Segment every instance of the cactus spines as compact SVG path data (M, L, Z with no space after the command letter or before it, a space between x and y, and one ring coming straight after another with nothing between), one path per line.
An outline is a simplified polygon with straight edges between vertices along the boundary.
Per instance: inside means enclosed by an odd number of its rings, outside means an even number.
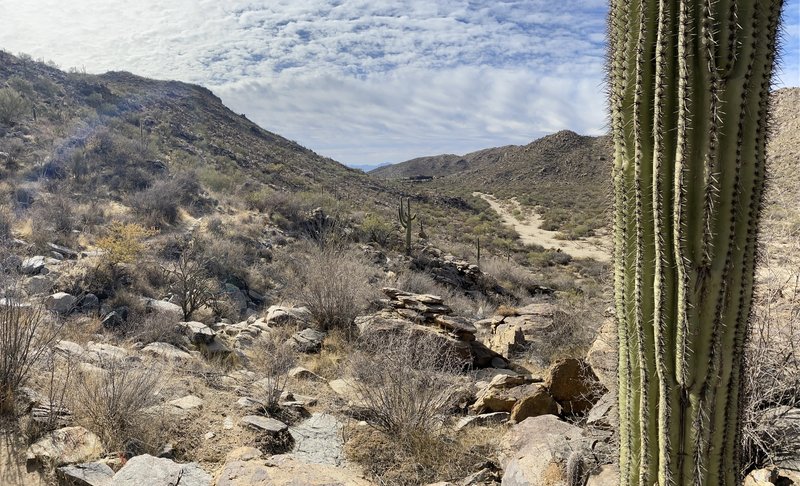
M407 200L404 207L403 198L400 198L399 219L401 225L405 230L405 245L406 255L411 255L411 245L412 221L416 219L417 215L416 214L412 215L410 207L410 198L404 198Z
M740 485L740 411L744 346L752 301L759 217L763 197L769 97L782 0L612 0L609 18L609 100L614 151L614 280L619 342L620 481L622 485Z

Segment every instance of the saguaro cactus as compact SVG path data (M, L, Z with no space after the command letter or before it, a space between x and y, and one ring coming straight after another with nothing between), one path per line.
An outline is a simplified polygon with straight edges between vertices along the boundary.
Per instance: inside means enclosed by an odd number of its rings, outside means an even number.
M765 177L765 154L770 86L776 50L776 33L782 9L782 0L611 0L610 23L609 87L614 156L615 218L615 298L619 336L620 469L622 485L740 485L740 412L742 400L743 353L751 310L758 229Z
M410 198L406 198L406 203L404 208L403 199L401 196L400 200L399 215L399 220L401 225L405 230L405 240L406 254L411 255L411 242L412 222L417 216L416 214L412 215L410 208Z

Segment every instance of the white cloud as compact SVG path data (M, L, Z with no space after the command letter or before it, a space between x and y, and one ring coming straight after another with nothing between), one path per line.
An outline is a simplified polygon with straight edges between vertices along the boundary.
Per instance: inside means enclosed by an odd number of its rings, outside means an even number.
M249 0L137 0L0 0L0 48L53 60L65 67L84 67L90 72L125 70L160 79L177 79L209 86L229 107L274 131L345 163L377 163L442 152L462 152L509 143L526 143L537 137L566 127L582 133L599 133L605 129L603 72L606 0L488 0L469 2L454 0Z

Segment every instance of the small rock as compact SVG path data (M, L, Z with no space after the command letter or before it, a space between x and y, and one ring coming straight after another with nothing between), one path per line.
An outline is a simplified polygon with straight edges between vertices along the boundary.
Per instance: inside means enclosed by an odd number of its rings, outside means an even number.
M550 414L555 415L559 413L559 406L550 395L545 387L534 385L533 392L525 396L516 402L511 412L511 420L516 423L520 422L530 417Z
M307 328L294 334L294 335L286 342L302 353L315 353L320 350L325 337L325 333L309 328Z
M189 362L194 359L190 354L168 343L156 342L147 345L142 350L142 352L170 361Z
M579 414L587 412L599 399L605 391L602 385L592 371L588 363L582 360L572 358L558 361L551 366L546 384L551 396L559 403L564 413L571 414Z
M192 395L188 395L181 398L170 401L168 403L173 406L179 408L183 410L187 410L200 409L204 405L204 401L200 398L196 396Z
M83 463L99 457L103 451L103 446L97 436L83 427L78 426L59 429L49 433L28 448L26 455L29 463L53 464L57 466L69 464Z
M40 273L44 269L46 260L44 256L38 255L23 260L20 266L20 270L22 274L29 275L36 275Z
M509 420L510 414L506 412L494 412L490 413L470 416L462 417L457 423L455 427L456 430L460 430L470 426L485 426L501 424Z
M62 482L71 486L106 486L110 485L114 472L107 464L99 462L86 463L59 467L57 473Z
M242 418L242 423L258 430L270 433L271 434L278 434L287 430L288 430L288 426L282 422L272 418L261 416L249 415Z
M53 294L46 298L44 304L49 311L61 314L67 314L75 308L77 298L69 294L60 291L59 293Z
M744 481L743 486L773 486L778 478L779 474L779 471L777 467L766 468L752 471L746 476Z
M89 312L97 310L100 306L99 298L94 294L88 292L80 301L80 307L82 312Z

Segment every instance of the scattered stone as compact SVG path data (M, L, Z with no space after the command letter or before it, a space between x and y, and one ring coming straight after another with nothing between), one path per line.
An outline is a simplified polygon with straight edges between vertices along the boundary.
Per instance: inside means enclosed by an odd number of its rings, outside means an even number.
M516 402L511 412L511 422L518 423L530 417L534 417L548 414L555 415L559 413L559 406L550 395L545 387L541 386L533 385L533 391Z
M106 314L103 318L101 322L104 329L114 329L123 325L124 325L127 319L128 311L127 307L122 307Z
M52 250L70 259L76 259L79 257L80 253L67 247L62 246L52 243L48 243L47 246Z
M290 345L300 352L305 353L317 353L321 348L326 334L322 332L309 328L307 328L294 334L286 343Z
M28 463L51 464L58 466L63 465L87 462L100 456L103 451L103 446L97 436L83 427L77 426L62 428L49 433L28 448L26 455Z
M269 326L287 326L292 325L298 327L308 324L311 320L311 312L305 307L288 307L273 305L268 308L265 323Z
M242 418L242 423L257 430L273 434L278 434L287 430L288 430L288 426L280 421L272 418L261 416L249 415Z
M148 313L153 313L175 322L179 322L183 320L183 312L180 306L176 304L166 301L146 298L144 299L145 308Z
M23 260L20 266L20 272L26 275L37 275L44 269L46 261L45 257L40 255L30 257Z
M109 486L114 475L114 471L106 464L101 462L86 463L59 467L57 473L61 482L73 486Z
M558 361L551 366L546 382L550 394L562 408L563 413L570 414L579 414L587 412L599 399L606 390L597 379L588 363L582 360L571 358Z
M80 301L80 307L82 312L88 312L95 311L100 308L100 302L98 297L94 294L88 292Z
M142 350L142 352L148 354L170 361L185 362L191 362L194 358L190 354L168 343L158 342L148 344Z
M589 476L586 486L619 486L619 469L614 465L603 465L597 473Z
M510 414L506 412L495 412L483 414L468 416L461 418L457 423L455 427L456 430L461 430L467 427L474 426L486 426L502 424L509 420Z
M297 426L289 428L290 433L294 439L295 446L291 454L299 461L311 464L325 464L335 466L339 466L345 463L344 444L342 436L343 425L335 416L324 413L314 413L309 419Z
M192 395L188 395L181 398L173 400L168 402L168 404L183 410L187 410L200 409L204 405L204 401L200 398L196 396Z
M178 326L181 330L190 340L194 344L210 344L214 339L216 334L210 327L200 322L190 321L188 322L179 322Z
M367 486L375 486L359 474L348 469L322 464L313 464L303 463L290 454L275 456L267 460L240 460L226 462L218 476L216 486Z
M90 342L86 345L87 352L94 361L101 363L104 361L113 360L123 360L128 357L128 352L123 348L109 344Z
M311 371L306 368L298 366L291 369L288 373L290 378L306 381L322 382L326 381L321 376Z
M776 466L752 471L744 479L743 486L774 486L779 476L779 470Z
M111 486L172 486L176 485L185 486L210 486L212 482L212 477L200 468L197 463L178 464L168 458L160 458L145 454L131 458L119 472L112 479Z
M61 314L67 314L74 310L77 299L76 297L60 291L59 293L53 294L46 298L44 304L49 311Z
M55 344L54 349L58 352L66 356L78 357L82 355L85 351L83 347L79 344L71 341L65 340L60 340Z

